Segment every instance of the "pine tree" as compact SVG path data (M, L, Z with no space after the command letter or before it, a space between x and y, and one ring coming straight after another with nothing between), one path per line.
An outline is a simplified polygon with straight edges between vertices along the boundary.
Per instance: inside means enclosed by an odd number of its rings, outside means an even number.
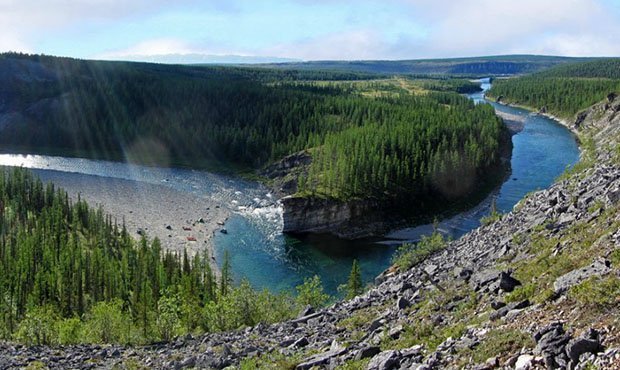
M363 289L362 283L361 270L357 259L353 259L352 267L348 282L346 292L347 290L346 298L349 299L353 298L358 295L362 293Z

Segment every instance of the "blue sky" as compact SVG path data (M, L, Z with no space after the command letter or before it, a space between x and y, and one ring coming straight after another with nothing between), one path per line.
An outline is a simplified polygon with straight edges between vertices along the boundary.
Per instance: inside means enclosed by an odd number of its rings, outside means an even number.
M368 0L345 1L337 0L226 0L81 0L0 0L0 51L11 50L88 58L146 60L152 55L181 54L237 55L280 57L307 60L338 59L405 59L527 53L581 56L581 55L620 56L620 0Z

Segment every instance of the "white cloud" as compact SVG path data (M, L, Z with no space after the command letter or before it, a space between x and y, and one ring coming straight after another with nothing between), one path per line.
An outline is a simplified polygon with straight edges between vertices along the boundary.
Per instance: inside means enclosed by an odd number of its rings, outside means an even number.
M598 0L529 0L511 1L489 0L462 0L458 1L438 0L404 0L411 4L416 19L423 20L429 28L429 37L424 48L431 54L448 56L495 53L524 52L535 52L549 54L589 55L620 54L620 45L616 41L620 32L617 19Z
M188 43L179 39L167 38L143 41L127 48L109 51L96 56L97 59L118 59L140 57L156 55L175 54L186 54L199 52Z
M276 55L307 60L346 59L350 60L359 59L369 59L380 58L383 51L385 51L386 45L378 35L369 30L357 30L342 33L323 35L296 41L292 43L279 44L258 53L265 55Z

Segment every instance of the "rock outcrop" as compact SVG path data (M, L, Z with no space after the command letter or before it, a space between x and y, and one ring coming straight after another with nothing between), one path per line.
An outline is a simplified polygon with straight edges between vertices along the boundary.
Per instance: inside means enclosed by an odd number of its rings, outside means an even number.
M330 233L342 238L352 239L365 237L386 231L388 217L382 209L386 208L377 200L371 199L354 200L346 202L316 197L308 197L288 196L281 199L283 210L283 232L306 233Z

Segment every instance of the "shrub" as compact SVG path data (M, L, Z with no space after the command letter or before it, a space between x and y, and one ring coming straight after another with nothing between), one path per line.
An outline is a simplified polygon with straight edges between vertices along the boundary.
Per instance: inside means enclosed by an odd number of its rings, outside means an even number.
M328 294L324 293L322 283L319 276L316 275L311 278L305 278L304 283L296 287L298 294L297 298L297 302L302 306L310 305L315 308L322 307L328 302L330 298Z
M59 316L53 306L49 305L45 305L32 308L28 310L24 318L20 323L15 334L16 339L21 342L30 345L48 345L53 344L56 342L58 334L56 324Z
M620 302L620 279L615 276L610 276L608 277L592 277L577 285L571 288L569 292L569 296L582 304L598 308L603 308L615 306Z
M75 317L71 317L73 318L63 319L58 321L58 343L64 345L77 344L82 342L82 335L83 325L79 318Z
M89 312L85 324L85 332L90 342L101 343L126 343L130 342L131 319L127 314L122 311L122 301L117 299L107 302L100 302L94 305Z
M447 244L442 234L436 231L430 236L422 236L422 239L416 244L405 244L400 247L394 257L392 263L398 267L402 271L406 270L422 262L434 253L444 248Z
M157 319L157 326L162 340L169 341L179 329L180 323L180 309L178 295L168 292L158 300Z

